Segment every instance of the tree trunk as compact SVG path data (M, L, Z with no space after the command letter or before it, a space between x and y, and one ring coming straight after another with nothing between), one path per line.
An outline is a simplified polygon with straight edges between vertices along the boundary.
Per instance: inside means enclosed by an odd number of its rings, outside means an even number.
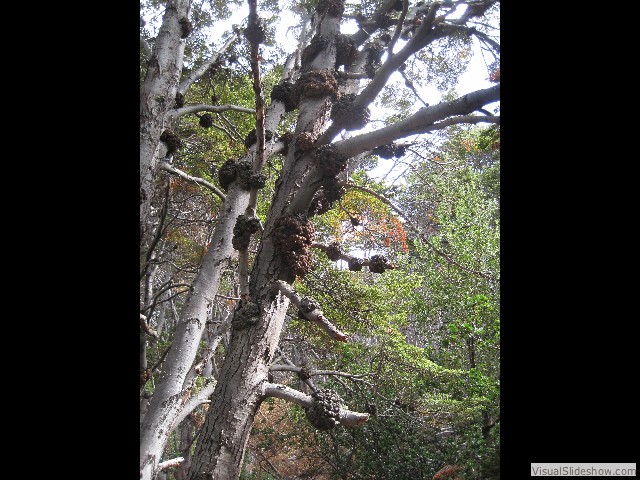
M211 245L198 272L182 310L173 341L164 363L163 369L150 402L141 430L140 457L141 478L151 480L156 472L157 465L160 460L171 430L175 427L173 423L183 404L189 397L190 390L185 392L184 381L195 359L206 320L211 314L214 299L218 289L223 268L233 252L231 241L233 228L237 217L245 211L248 202L249 192L242 190L234 181L230 186L217 222Z
M222 366L218 380L196 450L189 475L189 480L237 479L240 475L246 446L256 413L263 398L270 365L279 341L290 299L273 290L276 280L295 281L295 276L276 249L273 232L277 220L286 215L298 213L289 211L290 199L299 192L300 182L312 167L310 155L298 156L295 148L289 148L283 171L276 185L276 192L269 212L251 276L250 287L250 300L261 306L261 316L257 324L241 330L232 325L232 338ZM307 133L316 138L329 119L331 103L328 96L301 99L299 106L299 115L292 147L300 134ZM310 68L320 71L332 69L335 63L335 35L338 30L338 18L326 16L318 27L320 33L331 39L330 45L313 60Z
M152 57L150 58L146 75L141 91L140 112L140 234L141 250L144 251L151 223L151 202L154 195L154 184L159 161L166 155L167 148L160 140L161 133L169 126L164 123L167 111L175 107L175 95L182 70L184 47L185 43L181 37L182 33L180 20L188 16L191 0L171 0L167 6Z

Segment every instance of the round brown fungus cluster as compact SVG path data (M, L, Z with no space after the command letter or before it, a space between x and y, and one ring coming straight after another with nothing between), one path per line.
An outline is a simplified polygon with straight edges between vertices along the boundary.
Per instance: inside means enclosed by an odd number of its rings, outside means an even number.
M339 66L343 65L347 68L356 60L357 52L357 48L355 42L350 35L338 34L336 37L336 61L335 66L336 70Z
M260 21L259 21L244 29L243 33L245 37L250 43L257 44L263 43L265 41L266 37L264 29Z
M336 125L347 130L356 130L364 127L370 121L370 110L366 107L355 108L354 103L356 98L356 94L345 94L340 97L340 99L333 103L331 111L331 118Z
M287 132L281 136L280 135L279 140L283 142L284 145L281 154L286 157L288 153L289 147L294 135L292 132Z
M239 309L235 311L232 324L237 330L241 330L257 324L260 318L260 305L250 301L243 304Z
M143 385L147 383L147 381L151 379L152 375L152 370L151 368L147 368L141 371L141 373L140 383Z
M254 172L252 162L248 160L237 162L236 166L239 185L245 190L258 189L265 187L266 182L266 175L258 172Z
M387 13L383 13L381 14L375 18L376 24L378 28L385 29L390 27L396 24L396 20L392 18L393 17L389 14Z
M369 270L373 273L384 273L385 270L393 269L397 268L393 264L389 263L388 259L383 255L373 255L369 260Z
M160 141L161 141L166 145L167 151L167 155L171 154L178 150L181 145L181 141L180 137L171 130L167 129L163 131L160 137Z
M372 150L372 154L376 155L382 158L389 159L394 157L399 158L405 154L406 150L405 146L398 145L394 143L389 144L381 145L377 147Z
M324 176L331 177L335 177L346 168L347 157L340 155L333 144L329 144L318 147L314 153L315 163L318 169L322 172Z
M361 271L363 267L363 260L358 258L351 258L348 262L348 269L351 271Z
M338 98L338 83L336 77L335 71L331 70L322 70L318 71L313 71L302 73L294 85L292 100L297 106L303 98L309 98L327 96L334 98Z
M186 18L181 18L179 22L181 27L181 38L184 39L188 37L191 33L193 30L193 26L191 22Z
M220 169L218 174L219 182L223 190L227 191L228 188L232 181L234 181L237 175L237 164L233 159L229 159L224 163Z
M311 268L311 264L312 258L310 248L315 236L315 232L312 223L305 219L292 215L286 215L281 217L277 220L273 230L274 242L276 249L281 256L293 275L303 277Z
M204 128L209 128L213 126L213 119L212 115L208 114L203 114L199 119L199 125Z
M294 85L292 82L284 81L274 86L271 92L270 97L272 101L280 101L284 103L285 107L285 112L289 112L295 110L298 104L293 101L293 93Z
M336 242L332 242L328 247L325 252L329 260L333 261L337 261L341 258L342 254L339 244Z
M175 106L176 108L180 108L184 106L185 102L185 99L183 94L179 92L177 92L175 98Z
M343 186L339 184L335 176L330 177L324 177L322 181L322 187L315 195L308 210L308 214L311 216L324 214L332 208L334 202L342 197L346 190Z
M319 304L311 297L303 297L300 303L298 314L298 318L306 320L307 319L306 314L310 313L315 310L319 308Z
M302 380L308 380L310 377L309 371L304 367L303 366L299 372L297 372L297 376Z
M255 217L250 217L243 215L238 215L233 231L232 245L237 250L243 250L248 248L250 241L251 235L260 230L260 220Z
M320 0L317 5L316 10L319 14L327 14L334 17L340 17L343 13L345 8L344 4L344 0Z
M369 78L374 79L376 70L380 67L381 63L381 59L384 52L384 47L377 43L371 43L364 49L368 52L367 60L365 66L365 72Z
M339 410L344 407L344 402L340 396L333 389L319 389L311 394L313 402L312 407L305 409L306 417L310 423L319 430L329 430L334 428L339 422Z
M251 146L257 142L257 138L256 129L252 129L247 135L245 139L244 144L246 148L250 148ZM273 132L269 130L265 130L265 141L270 141L273 137L274 133Z

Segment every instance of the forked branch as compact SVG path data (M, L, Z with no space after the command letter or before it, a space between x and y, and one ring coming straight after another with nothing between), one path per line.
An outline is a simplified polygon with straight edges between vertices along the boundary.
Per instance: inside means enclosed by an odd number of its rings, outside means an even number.
M299 295L292 286L279 279L276 283L276 287L284 295L289 298L292 303L298 308L305 318L316 323L333 339L337 341L348 342L348 336L335 327L323 314L322 310L316 305Z

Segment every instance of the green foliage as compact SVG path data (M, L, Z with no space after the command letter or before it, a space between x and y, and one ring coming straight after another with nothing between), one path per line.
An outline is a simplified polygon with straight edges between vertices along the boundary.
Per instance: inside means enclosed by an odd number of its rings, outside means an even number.
M314 351L323 351L323 355L313 360L313 368L338 370L363 375L363 382L339 381L327 376L320 386L336 389L352 410L376 412L366 424L356 429L336 429L325 432L315 431L302 415L293 416L300 426L286 438L308 449L328 466L329 478L430 478L447 464L461 467L466 478L499 478L499 355L500 339L499 248L499 162L499 129L458 129L437 153L437 163L448 165L445 169L429 161L419 162L396 200L428 234L428 241L466 269L450 263L419 238L412 239L410 252L396 257L399 268L379 275L366 271L352 272L330 262L322 252L314 257L314 270L295 285L301 295L311 295L322 307L326 317L352 337L349 343L330 342L316 327L299 318L293 308L287 331L294 332ZM315 221L320 240L336 231L331 225L340 217L340 209L334 209ZM372 180L362 170L353 180L379 192L389 187ZM361 198L361 206L377 204L375 200ZM354 200L345 196L342 204L355 205ZM350 246L362 245L352 236Z

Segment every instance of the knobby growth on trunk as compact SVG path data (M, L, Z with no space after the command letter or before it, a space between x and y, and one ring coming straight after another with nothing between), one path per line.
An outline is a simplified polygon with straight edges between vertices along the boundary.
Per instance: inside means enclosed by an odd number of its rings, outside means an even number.
M369 155L410 136L443 130L453 125L482 123L499 124L499 117L481 112L500 97L499 75L495 85L426 107L382 127L351 133L372 125L372 107L393 73L403 71L407 62L446 36L475 36L488 45L493 41L467 24L498 3L494 0L469 1L463 15L452 16L458 5L453 2L408 2L384 1L369 18L359 18L360 29L351 35L340 33L346 6L342 0L320 0L315 8L302 13L298 48L283 62L280 80L272 87L268 106L265 97L265 72L261 70L262 52L268 33L258 0L248 0L249 12L244 29L235 28L213 53L192 69L183 69L186 44L197 31L190 19L192 0L171 0L167 4L153 47L141 38L141 46L147 59L140 104L140 258L141 300L140 325L141 412L140 431L140 479L155 479L162 470L180 466L182 479L239 478L251 428L260 405L268 396L286 400L304 408L310 422L320 430L361 426L371 415L350 410L347 402L329 389L317 388L310 379L314 371L295 365L274 365L275 358L281 359L280 341L290 306L333 341L350 342L350 335L323 314L322 306L297 292L294 284L313 271L313 257L320 252L333 262L344 260L352 272L366 268L377 276L397 267L383 255L359 258L335 245L317 241L312 222L337 205L347 188L359 188L385 202L383 195L352 183L348 175ZM211 194L217 210L212 230L190 280L183 283L159 278L171 242L166 232L181 219L178 213L172 213L170 196L182 181L196 191ZM248 117L255 126L242 157L224 160L211 180L171 165L190 140L179 135L181 122L196 117L200 128L222 130L230 139L241 138L225 114L230 112ZM254 106L191 103L190 91L205 81L230 49L246 46ZM271 160L277 155L283 156L266 215L258 217L258 199L272 173ZM146 365L148 342L158 342L171 317L176 331L155 365ZM163 457L171 433L178 430L197 445L193 454L187 448L182 457ZM271 372L287 369L298 374L312 390L309 394L270 381ZM234 293L226 296L220 291L224 276L234 264ZM285 136L273 132L294 112L294 125ZM198 408L206 404L206 418L200 418L197 439L193 437ZM355 382L361 379L348 373L322 371L322 375L342 375ZM175 296L183 296L180 308L176 308Z

